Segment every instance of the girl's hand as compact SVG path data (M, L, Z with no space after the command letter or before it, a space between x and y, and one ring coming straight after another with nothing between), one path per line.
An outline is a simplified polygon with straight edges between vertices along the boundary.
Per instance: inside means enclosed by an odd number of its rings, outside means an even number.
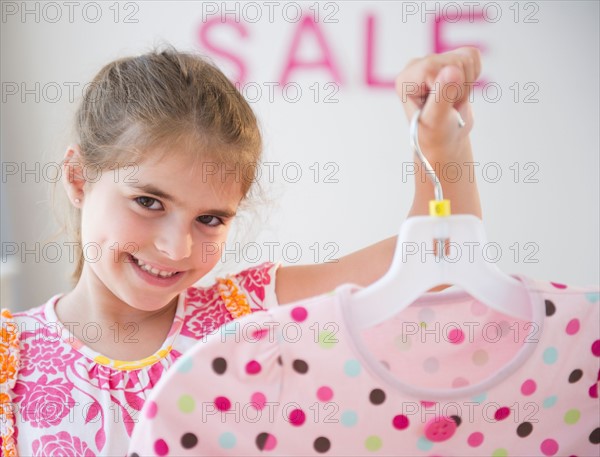
M419 126L419 143L424 154L431 161L445 161L459 159L468 149L468 136L473 126L473 119L469 98L474 85L481 73L481 59L479 50L474 47L462 47L446 53L429 55L425 57L411 60L396 78L396 90L402 101L409 123L417 109L422 109ZM458 123L458 116L455 110L459 112L466 125L460 129Z

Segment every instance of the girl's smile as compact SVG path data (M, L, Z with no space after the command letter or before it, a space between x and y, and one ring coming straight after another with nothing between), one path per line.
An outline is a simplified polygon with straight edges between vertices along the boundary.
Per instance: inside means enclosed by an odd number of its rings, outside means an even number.
M181 278L182 272L173 270L168 268L144 262L131 255L129 257L129 262L133 269L138 275L141 278L149 284L154 286L165 287L170 287L177 283Z
M85 263L80 281L71 295L88 297L85 301L97 311L102 309L110 316L112 310L127 306L143 312L155 312L170 303L174 297L204 276L218 263L222 244L226 241L229 229L241 198L240 184L234 180L223 182L216 176L208 180L200 172L203 163L171 144L167 155L148 151L148 158L136 165L136 175L123 180L122 174L107 170L97 182L83 188L81 234L83 243L94 243L109 255L103 255L98 261ZM213 248L208 253L206 246Z

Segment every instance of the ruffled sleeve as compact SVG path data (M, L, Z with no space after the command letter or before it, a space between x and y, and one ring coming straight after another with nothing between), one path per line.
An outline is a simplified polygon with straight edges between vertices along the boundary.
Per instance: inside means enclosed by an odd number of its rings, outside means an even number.
M224 278L217 278L219 292L228 310L234 318L238 318L255 311L268 309L278 305L275 289L276 272L280 265L279 263L266 262L255 267L249 268L233 275L228 275Z
M0 349L0 435L1 439L0 444L0 455L7 457L17 457L17 452L14 431L15 420L10 393L15 385L20 365L19 336L18 327L13 319L11 313L6 309L1 310Z

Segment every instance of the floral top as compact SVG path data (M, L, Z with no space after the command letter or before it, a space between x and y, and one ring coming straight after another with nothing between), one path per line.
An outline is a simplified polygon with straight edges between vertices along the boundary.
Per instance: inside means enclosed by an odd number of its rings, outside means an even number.
M220 279L211 287L190 287L180 295L173 324L164 343L156 353L142 360L132 361L112 360L96 352L76 338L57 318L54 307L61 295L53 296L45 305L12 315L6 310L2 312L0 351L1 370L0 379L0 456L66 456L124 456L134 427L144 402L157 382L183 353L227 322L255 311L265 310L277 304L275 292L275 273L280 264L266 263ZM91 328L87 335L92 339L98 330ZM135 337L133 333L120 336L126 339Z

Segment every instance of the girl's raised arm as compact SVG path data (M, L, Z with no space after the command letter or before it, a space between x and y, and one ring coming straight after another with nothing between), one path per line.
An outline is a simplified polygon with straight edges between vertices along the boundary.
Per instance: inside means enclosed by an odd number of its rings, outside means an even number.
M469 133L473 125L473 118L468 98L471 90L481 71L480 54L476 48L464 47L442 54L435 54L411 61L396 79L396 88L409 121L417 108L422 108L419 130L419 143L428 160L435 169L443 169L448 163L461 168L463 178L447 180L445 175L438 176L444 191L444 197L452 201L452 211L456 214L471 214L481 218L481 208L476 181L469 164L473 162ZM325 293L346 282L365 286L382 277L391 264L397 237L393 236L341 258L338 262L313 265L283 266L278 269L276 283L276 292L279 304L283 304ZM415 179L415 191L413 203L408 216L428 215L428 203L434 196L431 180ZM458 127L455 109L459 111L466 124L462 129ZM415 168L419 171L422 164L415 162ZM445 288L439 285L434 291Z

